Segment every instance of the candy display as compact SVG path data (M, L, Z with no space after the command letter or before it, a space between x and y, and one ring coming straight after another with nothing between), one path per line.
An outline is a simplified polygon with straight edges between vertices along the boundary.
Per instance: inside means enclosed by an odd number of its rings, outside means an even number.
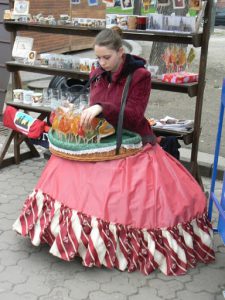
M111 135L115 133L115 130L112 125L107 122L105 119L95 118L92 122L91 126L88 128L84 128L80 126L80 119L81 115L79 111L72 109L74 108L68 107L66 108L61 106L55 110L52 124L52 128L57 134L59 140L76 143L80 144L81 143L99 143L102 138Z
M193 48L192 47L187 55L186 52L184 48L183 47L173 46L171 47L167 47L165 50L163 56L162 54L162 58L166 66L166 69L169 73L174 72L184 71L186 67L186 65L189 67L193 61L195 57L195 52Z

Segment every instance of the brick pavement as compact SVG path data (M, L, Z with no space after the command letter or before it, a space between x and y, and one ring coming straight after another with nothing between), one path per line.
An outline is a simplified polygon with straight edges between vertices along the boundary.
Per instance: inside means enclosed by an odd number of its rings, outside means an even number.
M144 300L148 299L155 300L166 299L195 300L220 300L225 299L223 295L225 288L225 248L222 244L218 235L215 236L216 263L208 265L199 264L197 268L189 271L187 275L176 277L166 277L157 270L149 276L145 276L138 272L130 273L113 270L93 268L90 269L83 267L79 258L72 262L68 263L50 255L47 246L36 247L32 246L29 239L25 239L12 231L12 224L17 217L26 197L32 190L44 166L46 161L41 157L23 162L18 166L11 166L0 170L0 188L1 192L0 211L0 298L8 300L100 300ZM210 189L210 179L203 178L206 190ZM222 182L217 182L216 191L218 196L221 189Z

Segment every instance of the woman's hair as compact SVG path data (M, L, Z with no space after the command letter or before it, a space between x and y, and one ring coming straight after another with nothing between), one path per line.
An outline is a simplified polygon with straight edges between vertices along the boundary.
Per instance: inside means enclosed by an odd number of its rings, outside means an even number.
M94 45L103 46L113 50L119 50L122 46L122 31L118 26L117 28L116 26L109 29L105 29L100 32L96 37L94 43Z

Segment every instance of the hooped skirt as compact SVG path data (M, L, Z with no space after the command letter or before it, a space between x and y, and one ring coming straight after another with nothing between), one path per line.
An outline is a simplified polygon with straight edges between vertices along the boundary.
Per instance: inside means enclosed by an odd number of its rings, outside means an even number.
M206 197L197 182L181 164L167 153L158 145L153 146L147 145L138 154L122 159L104 162L80 162L67 160L53 155L48 162L34 190L26 200L21 214L14 224L13 229L24 236L29 236L33 245L37 246L41 243L47 243L50 247L50 252L61 259L69 261L77 256L81 257L84 265L88 267L104 265L108 268L115 268L122 270L134 271L138 269L146 275L157 269L167 275L181 275L186 273L188 269L196 266L197 262L209 263L214 260L212 228L206 214Z

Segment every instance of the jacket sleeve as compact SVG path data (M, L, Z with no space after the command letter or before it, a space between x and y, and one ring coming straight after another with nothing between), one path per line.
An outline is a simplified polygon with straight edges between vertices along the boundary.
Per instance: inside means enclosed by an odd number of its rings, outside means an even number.
M149 72L145 69L142 68L135 71L133 75L128 94L127 99L124 115L124 128L130 130L134 130L140 126L144 119L144 115L149 99L151 88L151 77ZM120 109L120 107L111 102L100 103L103 108L103 114L108 121L113 125L116 126L118 121L118 117Z

